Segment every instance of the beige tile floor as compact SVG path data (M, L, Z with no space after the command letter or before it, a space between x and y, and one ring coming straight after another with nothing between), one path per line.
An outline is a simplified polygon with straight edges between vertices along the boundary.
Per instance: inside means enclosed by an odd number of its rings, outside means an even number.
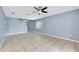
M7 37L2 47L1 49L0 47L0 52L79 52L79 43L69 41L61 39L55 37L51 37L36 33L28 33L26 34L22 34L10 36Z

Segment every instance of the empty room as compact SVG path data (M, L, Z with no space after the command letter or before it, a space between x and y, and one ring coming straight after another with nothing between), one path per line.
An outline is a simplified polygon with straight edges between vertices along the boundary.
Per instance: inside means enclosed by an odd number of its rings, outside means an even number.
M0 52L79 52L79 6L0 6Z

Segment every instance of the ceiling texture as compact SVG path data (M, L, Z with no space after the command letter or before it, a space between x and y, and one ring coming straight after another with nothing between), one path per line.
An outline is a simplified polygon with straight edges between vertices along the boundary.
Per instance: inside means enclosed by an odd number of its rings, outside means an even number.
M4 6L2 7L7 18L8 17L12 17L22 19L31 20L35 20L46 17L51 16L62 13L74 10L79 9L79 6L47 6L48 8L45 10L49 13L43 13L39 15L37 10L33 8L36 6ZM42 8L46 6L42 6L41 6ZM38 7L37 5L36 7Z

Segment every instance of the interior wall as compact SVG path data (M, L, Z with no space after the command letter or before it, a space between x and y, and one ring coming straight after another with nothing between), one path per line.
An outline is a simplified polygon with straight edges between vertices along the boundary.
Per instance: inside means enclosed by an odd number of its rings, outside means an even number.
M12 35L16 34L27 33L28 31L27 23L24 23L19 20L15 18L6 18L7 20L7 34L5 35Z
M28 28L29 32L33 31L34 32L39 32L46 33L46 34L58 36L71 39L75 40L79 40L79 10L74 10L76 11L72 11L60 14L49 17L37 20L36 21L32 21L28 23L29 29ZM41 29L37 29L36 26L36 22L42 22L43 24L43 28Z
M5 19L3 11L1 7L0 8L0 48L2 46L3 42L5 39L6 27L6 19Z

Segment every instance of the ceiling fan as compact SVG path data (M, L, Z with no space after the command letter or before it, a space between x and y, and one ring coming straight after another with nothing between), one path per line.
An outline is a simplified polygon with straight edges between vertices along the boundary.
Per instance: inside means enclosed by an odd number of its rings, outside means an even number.
M37 10L39 15L43 13L47 13L49 12L45 11L48 7L46 7L42 8L40 5L39 7L35 7L33 8Z

